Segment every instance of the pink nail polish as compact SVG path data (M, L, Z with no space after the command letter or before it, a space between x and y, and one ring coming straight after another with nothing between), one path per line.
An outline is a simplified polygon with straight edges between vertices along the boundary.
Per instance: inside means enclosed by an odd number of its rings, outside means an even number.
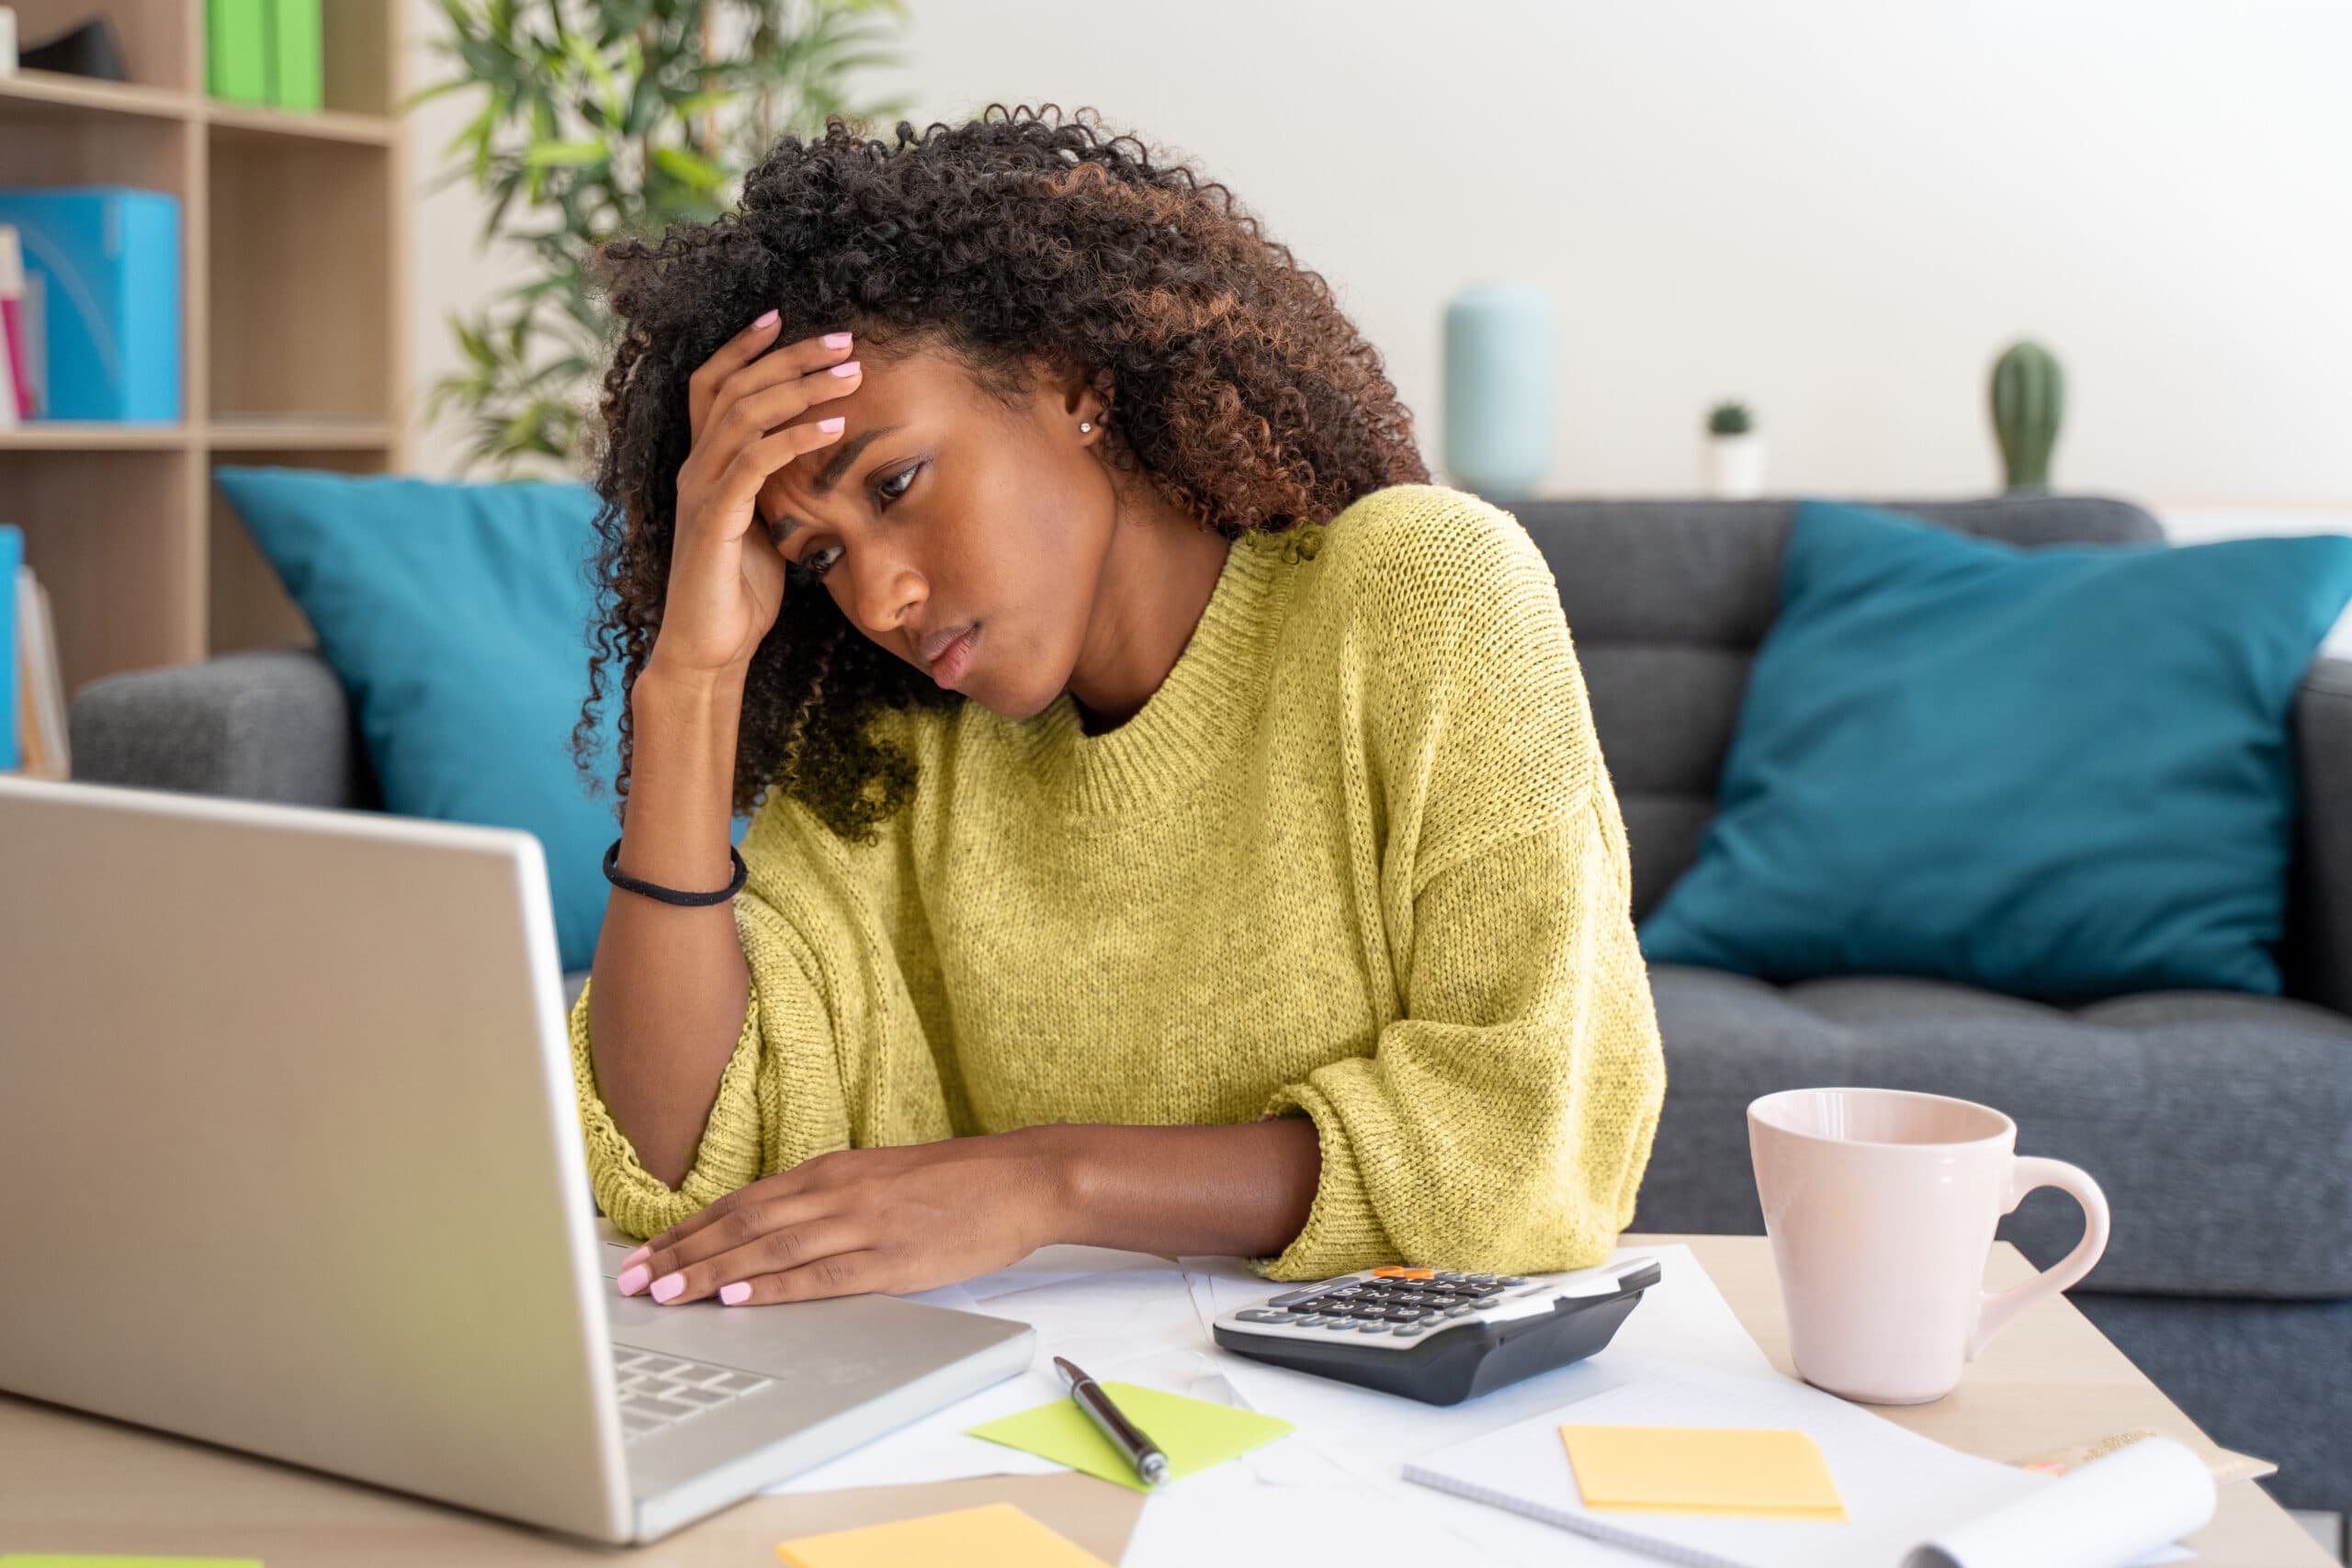
M649 1271L642 1264L625 1269L616 1280L616 1286L619 1293L626 1295L633 1294L644 1288L649 1279Z
M850 346L852 340L852 334L848 333L837 333L825 335L822 341L826 348L838 350Z
M752 324L755 328L764 328L775 322L779 315L779 310L773 308L754 320Z
M861 367L861 361L850 360L831 367L830 373L835 377L845 378L857 374Z
M673 1272L655 1281L651 1288L650 1293L656 1301L666 1303L683 1292L684 1283L682 1273Z
M643 1262L648 1258L652 1247L648 1243L638 1247L624 1258L624 1267Z
M720 1300L727 1304L739 1304L750 1297L752 1287L747 1281L735 1281L722 1287L719 1292Z

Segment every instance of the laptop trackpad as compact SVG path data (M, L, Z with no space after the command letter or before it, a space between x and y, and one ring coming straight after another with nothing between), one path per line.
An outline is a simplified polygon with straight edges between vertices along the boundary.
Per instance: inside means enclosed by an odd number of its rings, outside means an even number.
M1001 1337L1006 1326L988 1319L902 1302L887 1296L854 1295L782 1304L730 1308L710 1297L673 1306L655 1303L643 1294L624 1298L615 1293L606 1302L610 1331L615 1343L790 1378L797 1387L856 1385L874 1380L900 1382Z

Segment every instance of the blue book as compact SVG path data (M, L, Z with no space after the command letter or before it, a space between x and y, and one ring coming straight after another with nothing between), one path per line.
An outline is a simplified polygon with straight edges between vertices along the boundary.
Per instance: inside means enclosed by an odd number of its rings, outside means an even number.
M48 402L39 419L177 423L182 417L182 269L180 202L169 194L118 186L0 188L0 221L19 228L27 275L41 278Z
M15 770L24 765L20 748L18 702L20 649L17 617L18 569L23 559L23 535L20 527L0 524L0 771Z

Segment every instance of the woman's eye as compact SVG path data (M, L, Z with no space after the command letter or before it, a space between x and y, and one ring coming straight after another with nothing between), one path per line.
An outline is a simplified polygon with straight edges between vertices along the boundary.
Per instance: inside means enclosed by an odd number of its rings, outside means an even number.
M812 559L823 558L820 565L812 566L795 561L787 562L787 570L802 581L811 582L821 581L836 563L839 547L828 547L834 554L829 558L826 550L812 552ZM906 494L913 478L924 465L917 463L885 480L876 490L883 497L885 506ZM899 485L899 480L907 481L906 485Z
M805 581L813 582L821 581L835 562L831 558L823 558L821 565L812 567L801 561L787 561L790 571ZM812 553L811 559L826 558L829 551L838 550L839 547L829 547L824 550L820 550Z

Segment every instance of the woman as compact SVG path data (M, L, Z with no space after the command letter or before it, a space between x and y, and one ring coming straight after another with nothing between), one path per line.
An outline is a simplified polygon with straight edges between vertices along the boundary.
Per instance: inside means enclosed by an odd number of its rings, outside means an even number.
M598 1202L640 1247L616 1282L623 1292L733 1304L931 1288L994 1270L1052 1241L1250 1258L1272 1280L1314 1279L1392 1261L1519 1273L1595 1264L1629 1220L1664 1089L1655 1017L1630 919L1625 839L1550 570L1514 518L1429 479L1391 383L1326 289L1213 185L1077 120L992 107L979 120L883 145L830 120L821 140L786 139L748 178L739 212L607 252L621 341L604 382L605 617L576 746L584 759L607 657L623 660L622 829L593 976L571 1016L579 1101ZM737 857L730 819L754 812Z

